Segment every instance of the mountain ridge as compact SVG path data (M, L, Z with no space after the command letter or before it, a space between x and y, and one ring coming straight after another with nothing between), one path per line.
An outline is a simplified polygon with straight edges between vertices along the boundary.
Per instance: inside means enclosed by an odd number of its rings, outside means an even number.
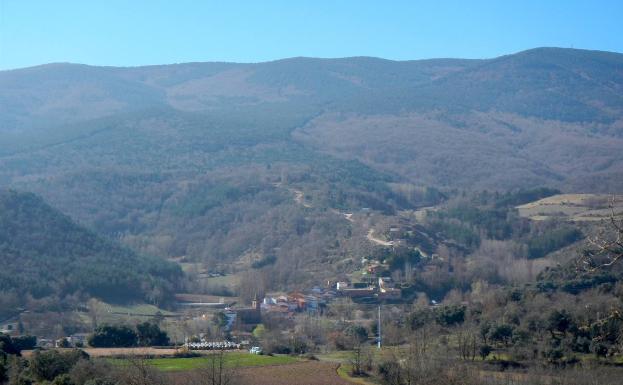
M177 62L158 64L153 64L131 65L127 66L119 65L99 65L66 61L61 61L45 63L28 66L0 70L0 73L13 71L17 71L48 66L67 65L85 66L89 67L100 68L133 69L186 65L209 64L253 65L272 63L282 61L286 61L302 59L306 59L326 61L337 61L355 59L371 59L389 62L395 62L402 63L450 60L473 61L487 61L521 54L537 52L568 51L573 52L598 53L619 55L623 55L623 52L592 49L576 48L570 48L551 46L542 46L522 50L515 52L487 58L436 57L432 58L408 59L390 59L377 56L359 55L354 56L334 57L295 56L270 60L254 62L241 62L221 60L211 61L199 61Z

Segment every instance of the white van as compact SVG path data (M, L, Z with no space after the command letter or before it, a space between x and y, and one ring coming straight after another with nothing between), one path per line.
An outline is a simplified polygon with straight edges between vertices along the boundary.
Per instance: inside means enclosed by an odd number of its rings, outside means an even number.
M257 346L253 346L249 351L249 353L254 354L262 354L262 350L261 347Z

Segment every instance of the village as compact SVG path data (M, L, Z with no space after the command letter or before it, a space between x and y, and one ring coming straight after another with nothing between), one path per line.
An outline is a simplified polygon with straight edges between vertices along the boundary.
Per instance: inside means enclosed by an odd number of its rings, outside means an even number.
M198 326L180 333L168 332L174 345L182 344L193 350L208 350L221 346L245 348L254 340L253 332L266 318L279 319L294 323L297 316L324 316L332 303L338 300L348 300L356 304L365 304L370 305L388 303L398 304L411 299L411 293L407 294L403 290L403 282L390 276L390 267L387 260L378 260L369 257L360 259L360 269L335 281L327 281L305 289L288 292L267 293L263 295L254 297L249 305L243 304L239 297L207 295L188 293L179 293L175 295L176 309L172 312L148 314L143 311L117 310L109 307L105 319L117 320L111 322L137 322L141 320L160 318L168 320L168 325L182 325L190 322ZM38 348L76 347L80 348L88 346L89 333L77 332L67 335L56 336L40 335L35 342ZM384 245L393 249L407 243L402 235L414 233L403 223L391 225L383 240L370 231L367 237L371 242ZM21 320L29 314L25 312L3 320L0 324L1 332L8 335L19 336L22 329ZM222 332L220 336L203 332L201 325L209 325L216 317L220 317L219 326ZM227 275L222 272L205 270L199 274L202 279L211 280L228 279ZM419 249L415 248L418 254L426 256Z
M324 316L330 303L340 299L349 299L356 303L374 304L389 303L397 303L401 301L401 289L395 286L391 277L377 277L376 272L381 270L382 264L370 264L368 268L368 277L365 281L357 282L341 281L333 282L329 281L321 286L315 286L307 290L276 294L268 294L261 298L255 297L248 307L226 302L223 297L219 302L187 302L180 304L192 310L195 320L205 320L214 318L218 314L223 316L223 329L229 339L237 341L236 348L245 347L254 339L253 331L267 318L277 318L287 321L294 321L296 316L302 315L315 316ZM185 337L185 345L194 350L204 350L214 349L220 342L212 341L209 336L202 333L198 335Z

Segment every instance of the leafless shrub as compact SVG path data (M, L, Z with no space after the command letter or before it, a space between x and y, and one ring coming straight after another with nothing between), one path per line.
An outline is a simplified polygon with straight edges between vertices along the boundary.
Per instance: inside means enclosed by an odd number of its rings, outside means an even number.
M588 237L588 247L584 252L578 262L579 268L590 271L611 267L621 260L623 260L623 218L617 217L615 210L615 198L613 197L610 203L611 213L602 229L594 236Z
M167 383L165 376L156 369L155 369L146 356L137 356L139 355L126 358L126 363L123 368L118 371L118 383L121 385L166 385Z
M235 371L235 366L227 362L226 354L222 349L212 354L207 355L205 364L201 367L185 375L184 379L184 383L188 385L235 385L238 383Z

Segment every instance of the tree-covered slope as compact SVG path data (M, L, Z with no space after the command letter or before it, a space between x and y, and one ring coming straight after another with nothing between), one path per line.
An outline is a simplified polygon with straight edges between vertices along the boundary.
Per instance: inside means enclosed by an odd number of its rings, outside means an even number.
M620 187L623 164L618 151L623 134L623 55L618 53L556 48L539 48L491 59L481 60L444 59L396 61L365 57L334 59L295 58L263 63L191 63L130 68L98 67L70 64L54 64L9 71L0 71L0 164L5 163L5 157L22 154L15 163L48 166L49 155L71 143L88 163L102 163L101 155L88 144L97 139L105 154L115 153L115 159L124 160L142 150L176 156L178 149L188 150L186 163L214 163L218 151L241 145L302 142L321 152L331 151L343 158L356 159L378 169L390 171L414 182L454 188L533 187L545 184L567 189L604 192ZM0 180L10 184L24 175L48 175L48 170L3 165ZM133 169L153 166L138 160ZM121 146L116 145L123 134L126 138ZM126 142L138 143L130 149Z
M166 301L181 274L178 266L160 259L140 256L127 249L100 237L73 222L70 218L55 210L34 194L11 191L0 191L0 275L0 291L14 292L18 295L30 294L35 297L56 296L61 297L72 294L81 293L111 301L144 300L157 303Z
M337 214L370 209L388 213L438 203L438 199L422 199L421 191L494 189L501 190L547 186L570 192L611 192L623 189L623 105L621 101L623 54L593 51L543 48L486 60L439 59L411 61L395 61L363 57L336 59L295 58L263 63L193 63L127 68L58 64L0 72L0 187L31 191L93 230L146 254L228 262L249 259L251 255L274 256L284 268L298 258L302 265L314 265L305 252L295 259L295 249L311 250L329 263L350 257L353 249L347 247L351 223ZM274 229L267 225L273 220L288 225Z

